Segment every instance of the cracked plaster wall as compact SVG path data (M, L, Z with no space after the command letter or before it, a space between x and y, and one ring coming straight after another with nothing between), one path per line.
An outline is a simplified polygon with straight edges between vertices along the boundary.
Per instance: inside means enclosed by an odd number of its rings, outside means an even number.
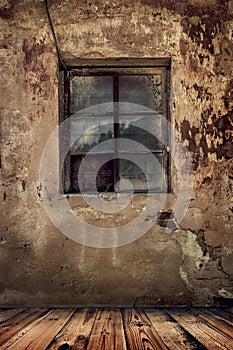
M122 247L109 249L95 249L75 243L66 237L55 228L45 213L38 175L41 154L48 139L58 122L58 82L56 53L43 1L19 0L0 0L1 118L1 159L0 166L1 180L0 287L0 305L45 304L89 304L200 305L223 304L233 300L233 262L232 187L233 169L232 158L233 74L233 0L196 0L180 1L154 0L120 1L108 2L104 0L74 1L48 1L56 33L63 58L172 57L171 84L171 113L172 123L181 136L179 143L187 146L194 168L194 190L186 216L178 225L171 213L176 196L177 177L173 176L174 193L169 195L166 204L167 212L162 216L151 209L149 220L154 220L154 227L137 241ZM116 226L130 221L144 206L144 196L136 196L125 212L112 217L91 209L79 198L70 197L69 204L80 217L98 226ZM170 220L173 230L168 233L164 227Z

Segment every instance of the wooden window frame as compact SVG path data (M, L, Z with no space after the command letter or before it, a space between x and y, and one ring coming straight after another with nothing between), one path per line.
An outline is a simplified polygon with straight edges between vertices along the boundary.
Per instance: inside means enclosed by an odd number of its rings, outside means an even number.
M163 90L164 108L161 112L165 117L168 122L166 126L164 125L163 131L165 132L164 138L166 146L163 150L149 150L153 153L159 153L163 154L164 166L164 172L166 176L166 188L163 188L162 193L167 193L171 192L170 136L170 75L170 70L171 62L170 58L165 58L159 59L155 58L153 59L111 59L67 60L66 63L67 70L60 70L59 95L59 112L60 110L59 122L66 122L65 132L60 133L60 183L60 192L67 194L78 193L72 191L71 170L71 158L72 154L70 152L64 157L64 150L70 138L70 125L69 121L70 111L70 78L76 76L87 76L112 75L114 83L113 96L114 102L119 102L119 77L121 74L128 75L153 74L162 70L165 77ZM119 179L119 164L118 143L119 129L117 104L114 104L114 117L113 121L114 125L114 187ZM61 161L65 157L64 166ZM137 191L137 193L145 193L145 191Z

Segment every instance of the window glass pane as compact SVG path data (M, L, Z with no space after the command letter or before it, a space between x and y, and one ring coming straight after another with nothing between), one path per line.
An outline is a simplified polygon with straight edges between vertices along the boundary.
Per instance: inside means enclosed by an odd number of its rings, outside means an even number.
M119 78L119 102L127 102L145 106L153 110L160 109L162 104L162 74L156 74L152 75L121 75Z
M90 193L101 192L109 192L114 191L114 182L113 161L108 161L109 157L103 154L100 155L89 155L85 159L85 164L82 168L82 172L80 178L80 182L79 184L78 174L81 163L84 157L79 155L71 156L71 174L72 192L86 192Z
M119 136L121 138L125 138L130 139L137 142L138 144L132 142L132 149L140 149L142 144L145 148L156 150L163 149L162 119L161 115L157 114L151 114L153 115L139 116L120 116ZM122 139L120 143L122 150L123 148L124 142Z
M72 146L71 151L72 153L85 152L89 151L98 144L102 143L102 142L113 138L114 133L113 126L113 117L108 116L103 118L99 117L83 117L80 116L76 117L71 117L71 136ZM97 149L100 151L101 149L106 150L111 146L105 143Z
M149 154L128 154L127 159L119 158L120 179L125 179L130 181L134 188L134 191L146 191L148 190L158 192L163 192L163 174L162 155L160 154L153 155ZM123 182L123 186L119 190L123 192L131 189L127 186L127 182ZM155 157L153 162L151 157Z
M76 76L71 79L70 89L71 87L71 95L70 112L75 113L83 109L91 106L100 104L105 103L113 102L113 76ZM101 106L96 106L96 113L101 111Z

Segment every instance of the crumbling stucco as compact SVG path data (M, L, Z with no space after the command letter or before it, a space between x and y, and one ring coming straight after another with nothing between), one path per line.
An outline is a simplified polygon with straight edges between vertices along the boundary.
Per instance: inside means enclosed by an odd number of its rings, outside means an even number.
M194 185L192 198L186 215L179 224L171 214L177 193L177 174L172 174L173 193L169 194L162 213L151 207L148 220L154 220L154 227L139 239L125 246L108 249L96 249L73 242L56 229L49 219L44 209L38 173L42 152L49 137L58 123L58 72L56 51L43 0L0 0L1 120L1 156L0 161L1 183L0 191L1 201L0 268L0 305L43 304L102 304L207 305L230 302L233 298L233 264L232 181L233 177L232 148L233 85L232 80L233 58L233 2L221 0L156 1L146 0L109 2L105 0L75 1L48 1L63 60L72 58L171 57L171 99L170 104L172 124L180 134L179 145L186 145L194 167ZM99 226L115 227L126 223L136 217L145 204L144 197L137 195L126 211L115 216L106 215L90 208L78 197L69 196L69 203L74 212L85 220ZM169 230L165 229L164 220L173 222Z

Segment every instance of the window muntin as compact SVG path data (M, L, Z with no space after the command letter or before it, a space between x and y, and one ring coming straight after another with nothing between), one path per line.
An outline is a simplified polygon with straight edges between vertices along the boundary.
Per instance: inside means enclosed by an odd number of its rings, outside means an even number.
M120 178L130 180L135 192L147 192L148 187L155 192L167 192L169 188L169 158L166 150L169 145L168 128L164 121L164 117L168 120L168 105L167 80L168 70L164 68L99 68L92 69L71 69L65 78L65 82L67 94L67 117L71 116L69 126L68 137L72 144L65 161L63 183L65 193L81 193L104 192L112 192L118 190L117 183ZM86 166L82 176L82 181L78 185L78 174L82 161L87 153ZM124 149L125 139L135 141L132 148ZM117 139L109 149L103 141ZM126 183L125 187L121 188L122 192L127 192L131 189ZM152 153L156 160L153 165L149 156ZM140 161L142 168L134 163L134 159ZM138 106L132 110L131 103ZM145 110L143 106L150 108L152 110ZM143 172L143 168L147 173L147 178ZM143 128L146 122L147 131ZM97 170L99 164L103 165ZM149 152L144 152L146 147ZM93 179L95 172L97 176ZM152 130L151 134L147 130Z

